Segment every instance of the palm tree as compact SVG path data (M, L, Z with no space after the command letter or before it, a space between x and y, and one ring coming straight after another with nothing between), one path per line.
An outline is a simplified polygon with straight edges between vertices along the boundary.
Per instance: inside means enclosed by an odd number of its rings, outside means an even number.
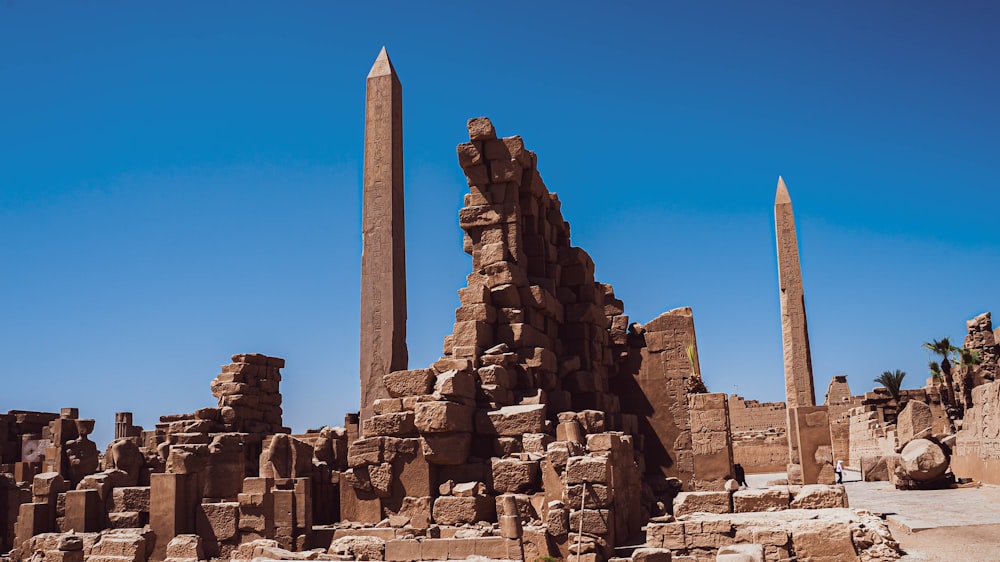
M954 407L955 403L954 387L954 383L951 371L951 364L949 359L952 353L959 350L951 344L949 338L945 337L940 340L933 340L930 342L924 342L921 346L932 352L941 356L940 369L945 388L942 394L942 401L947 409L949 406Z
M878 377L874 381L885 387L896 404L899 405L900 391L902 382L906 375L906 373L898 369L894 371L885 371Z
M691 371L691 378L687 384L687 393L707 393L708 391L702 379L699 371L696 352L693 344L686 344L686 351Z
M975 350L964 348L960 348L956 353L962 376L961 382L963 402L961 405L963 409L971 406L972 402L972 388L974 384L974 371L973 367L982 363L979 353Z
M936 383L940 383L943 379L939 363L935 361L928 361L928 367L933 379Z

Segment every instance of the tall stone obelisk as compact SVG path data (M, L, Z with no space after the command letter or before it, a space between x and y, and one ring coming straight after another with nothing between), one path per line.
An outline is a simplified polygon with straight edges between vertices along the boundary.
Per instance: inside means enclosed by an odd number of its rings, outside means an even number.
M784 359L784 369L787 407L815 406L815 396L799 254L791 200L783 179L779 175L775 203L775 216L778 266Z
M833 454L827 407L816 404L799 253L791 200L783 179L779 176L775 201L776 236L786 395L787 435L789 449L788 482L794 484L833 484Z
M408 360L406 341L406 305L403 176L402 114L401 83L383 46L367 77L363 186L363 235L360 342L361 421L371 416L374 400L390 397L382 379L388 372L406 369Z

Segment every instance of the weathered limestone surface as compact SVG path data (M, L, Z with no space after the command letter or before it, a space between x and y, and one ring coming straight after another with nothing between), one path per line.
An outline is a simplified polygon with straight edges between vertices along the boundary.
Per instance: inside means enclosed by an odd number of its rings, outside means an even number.
M733 451L730 431L729 412L725 393L700 393L689 395L688 400L690 412L691 434L694 469L692 488L696 490L723 490L727 480L733 478Z
M406 369L408 360L406 344L405 238L404 231L402 116L402 99L401 84L386 51L383 47L367 78L362 227L363 242L362 269L360 369L361 377L361 419L371 417L374 400L390 397L382 378L391 372Z
M753 432L764 432L773 431L777 433L784 433L787 421L786 414L786 406L784 402L774 402L762 403L756 400L746 400L741 396L734 394L729 397L730 422L732 431L734 435Z
M962 429L957 433L955 446L950 467L957 477L967 477L991 484L1000 484L1000 381L994 381L972 389L972 407L966 410Z
M675 560L717 560L725 560L722 548L734 545L756 544L763 547L765 560L850 560L889 561L900 559L899 547L884 522L875 515L843 508L822 508L818 509L782 509L767 512L721 513L702 512L685 515L676 521L664 523L652 522L647 525L646 546L669 549Z
M835 481L833 452L830 437L830 427L828 411L825 406L804 407L789 408L789 418L793 421L795 429L793 435L798 439L799 464L801 471L801 484L831 484ZM793 482L790 474L788 482Z

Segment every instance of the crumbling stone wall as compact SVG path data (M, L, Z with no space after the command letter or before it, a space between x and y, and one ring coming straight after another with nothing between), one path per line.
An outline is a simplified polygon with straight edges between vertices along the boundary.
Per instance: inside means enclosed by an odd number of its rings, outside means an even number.
M741 396L733 394L729 399L730 417L733 434L737 435L749 432L765 432L769 430L774 430L780 433L785 432L787 420L786 413L786 407L784 402L770 402L762 403L756 400L746 400Z
M340 475L341 519L372 525L388 517L390 525L459 525L498 521L505 538L519 538L524 552L548 553L533 536L532 522L543 523L544 543L557 549L551 554L566 557L584 525L584 549L606 559L615 543L635 535L649 515L669 511L669 499L683 483L691 486L694 464L688 394L705 391L700 379L691 309L675 309L644 325L630 322L610 285L595 282L593 262L584 250L572 246L558 197L547 190L537 170L537 158L518 137L498 138L489 120L482 118L469 121L470 142L458 145L458 156L470 188L458 217L473 270L460 294L453 333L445 338L442 358L427 368L391 372L383 378L390 398L375 400L370 417L361 420L361 438L348 445L347 468ZM657 487L643 486L641 473L657 475ZM387 543L386 548L412 549L417 546ZM434 543L421 541L420 550Z
M987 312L965 322L968 332L964 340L963 347L973 351L978 356L979 364L972 366L964 366L958 365L953 368L956 387L956 395L965 409L972 406L972 390L980 385L997 379L1000 374L1000 346L995 338L991 320L991 313Z
M857 468L862 467L863 459L870 457L877 458L893 453L896 447L895 427L888 427L878 416L878 412L872 408L860 406L850 410L850 439L848 465Z

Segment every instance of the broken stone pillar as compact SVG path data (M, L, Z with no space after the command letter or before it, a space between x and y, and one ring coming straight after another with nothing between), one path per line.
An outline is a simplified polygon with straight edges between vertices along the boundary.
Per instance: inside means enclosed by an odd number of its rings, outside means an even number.
M835 480L833 452L828 411L827 406L816 406L806 407L788 408L790 423L789 439L792 439L791 426L795 428L796 449L799 454L799 464L802 484L833 484ZM790 482L793 476L790 470L788 477Z
M689 395L688 400L690 412L694 473L692 484L693 490L723 490L726 481L733 477L733 457L727 401L725 393L702 393Z
M274 479L263 477L245 478L243 485L243 491L238 495L239 505L239 529L242 536L240 542L246 542L263 538L274 538L275 534L274 513Z
M405 238L404 233L402 121L401 84L384 47L379 54L367 78L363 195L363 236L360 343L361 420L371 417L374 400L390 397L383 383L383 376L391 372L406 369L408 360L406 342Z
M197 497L196 489L197 483L195 474L159 473L150 475L151 488L150 493L150 527L157 537L151 560L164 560L168 543L174 537L181 534L190 534L195 532Z
M19 506L15 529L15 534L14 547L19 548L22 544L33 536L52 531L52 516L54 511L48 503L24 503Z
M74 530L78 532L94 532L99 531L103 528L102 521L104 517L103 505L98 490L94 489L70 490L65 494L65 528Z

